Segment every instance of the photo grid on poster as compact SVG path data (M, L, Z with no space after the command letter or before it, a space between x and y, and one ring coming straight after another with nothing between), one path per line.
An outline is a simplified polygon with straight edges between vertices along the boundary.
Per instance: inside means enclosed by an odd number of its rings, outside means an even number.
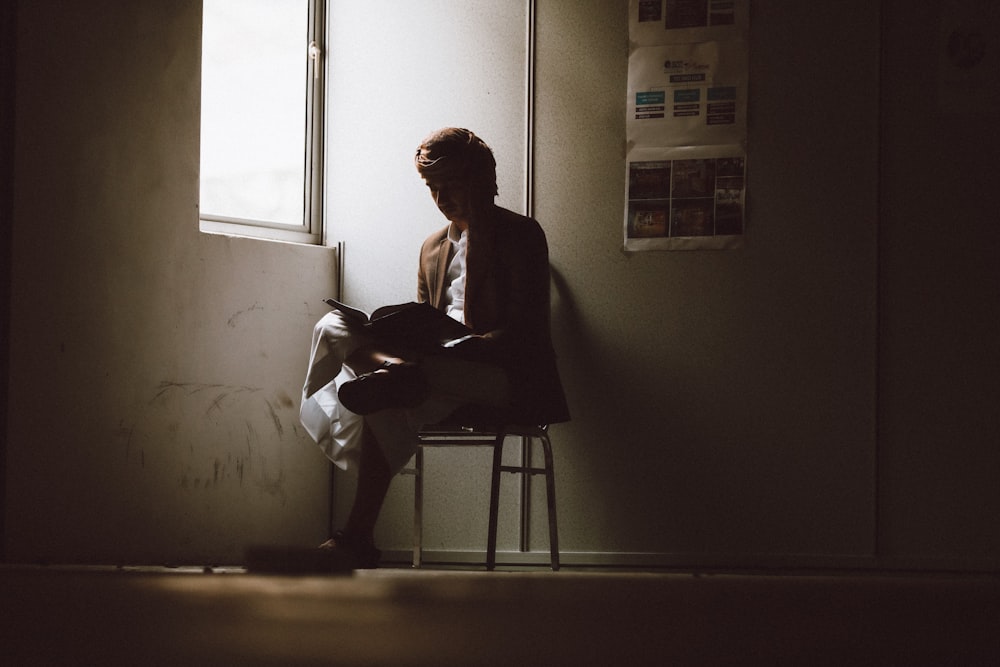
M743 157L724 157L719 158L637 161L629 163L627 233L628 239L644 239L727 236L742 235L744 226L743 199L745 172L745 161Z

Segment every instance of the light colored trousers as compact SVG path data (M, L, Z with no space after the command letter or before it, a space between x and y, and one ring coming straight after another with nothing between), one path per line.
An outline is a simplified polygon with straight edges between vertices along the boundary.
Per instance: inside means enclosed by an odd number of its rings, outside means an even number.
M344 470L356 471L360 453L362 426L367 422L394 474L404 467L416 450L418 432L423 426L441 421L459 407L468 404L503 406L509 401L509 387L505 372L494 366L447 356L429 355L421 359L420 366L428 382L430 393L424 403L413 409L386 409L363 417L346 409L339 401L337 391L342 384L356 378L354 371L344 363L353 351L372 343L362 328L350 322L336 309L319 320L313 330L310 357L300 407L300 422L332 462Z

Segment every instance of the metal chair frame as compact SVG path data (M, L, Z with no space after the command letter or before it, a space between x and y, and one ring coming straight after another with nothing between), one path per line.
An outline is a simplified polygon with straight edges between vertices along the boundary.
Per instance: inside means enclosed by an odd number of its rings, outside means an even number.
M522 483L521 524L521 552L526 550L528 526L528 480L534 475L545 475L550 547L550 565L553 570L560 569L552 447L547 425L533 426L507 424L495 429L465 427L431 428L420 433L414 468L402 471L414 475L414 531L413 566L418 569L422 564L423 482L424 462L423 451L424 447L483 446L493 447L489 525L487 543L486 569L492 571L496 565L497 528L499 513L500 478L502 472L521 474ZM520 465L502 465L503 446L509 436L518 437L522 444ZM539 440L543 445L544 467L531 466L530 444L534 440Z

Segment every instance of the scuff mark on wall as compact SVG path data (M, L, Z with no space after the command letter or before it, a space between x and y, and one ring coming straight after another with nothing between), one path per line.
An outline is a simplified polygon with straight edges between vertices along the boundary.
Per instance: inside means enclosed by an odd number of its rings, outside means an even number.
M125 460L128 464L130 457L130 451L133 431L134 427L131 426L127 427L124 424L124 420L119 422L119 426L116 433L117 437L125 440L124 446L125 452Z
M255 485L263 492L269 495L275 496L281 499L282 506L287 502L287 497L283 487L284 481L284 470L279 470L277 478L268 478L266 472L262 473L261 478L255 481Z
M249 421L245 422L247 433L245 437L247 446L248 457L252 457L253 453L252 446L252 442L260 442L255 428Z
M294 402L288 394L282 390L277 390L276 396L278 403L282 408L290 409L294 407Z
M279 416L278 416L273 405L270 401L264 400L267 405L269 414L274 424L276 430L280 439L283 435L284 429Z
M255 310L265 310L257 301L251 307L238 311L231 316L227 321L227 326L235 329L237 321L242 315Z
M192 489L210 490L225 484L227 480L233 479L240 487L244 487L249 472L253 467L251 458L238 457L234 460L230 456L225 464L219 457L212 460L212 471L210 475L196 475L196 466L186 465L178 478L178 486L183 489ZM280 498L283 505L286 500L286 493L284 489L284 469L279 469L277 477L270 477L267 471L266 460L261 458L260 477L252 482L262 493Z
M209 406L205 411L206 415L210 413L214 410L219 410L217 411L222 412L222 401L230 395L226 392L224 392L216 395L211 401Z
M150 401L151 404L164 397L172 390L178 390L189 396L209 389L223 390L227 396L233 394L247 392L256 392L261 390L261 387L238 386L219 384L166 381L161 381L158 386L158 390Z
M127 425L124 419L120 420L118 428L113 432L113 436L116 440L121 441L124 452L124 460L125 464L136 463L144 467L144 450L140 449L138 453L138 459L134 460L136 455L133 451L135 428L134 424Z
M296 427L295 403L286 390L269 388L267 395L261 387L213 383L163 380L153 387L148 404L154 412L166 412L167 418L159 434L176 445L183 454L183 461L175 481L189 495L237 493L242 500L250 490L256 495L273 498L270 502L284 506L290 497L284 486L286 472L282 459L282 447L290 432L301 438L304 431ZM133 428L123 419L117 432L123 443L126 458L133 462L145 461L138 447L138 429L135 438L131 435Z

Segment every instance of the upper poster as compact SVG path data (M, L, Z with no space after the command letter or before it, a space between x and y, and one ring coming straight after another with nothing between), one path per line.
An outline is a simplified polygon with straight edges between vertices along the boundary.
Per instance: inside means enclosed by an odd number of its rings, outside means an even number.
M625 250L723 249L741 246L745 228L746 118L748 75L748 0L629 0L630 47L626 112L626 205L624 229Z
M748 21L748 0L630 0L629 12L630 40L633 47L708 41L725 41L745 37Z

